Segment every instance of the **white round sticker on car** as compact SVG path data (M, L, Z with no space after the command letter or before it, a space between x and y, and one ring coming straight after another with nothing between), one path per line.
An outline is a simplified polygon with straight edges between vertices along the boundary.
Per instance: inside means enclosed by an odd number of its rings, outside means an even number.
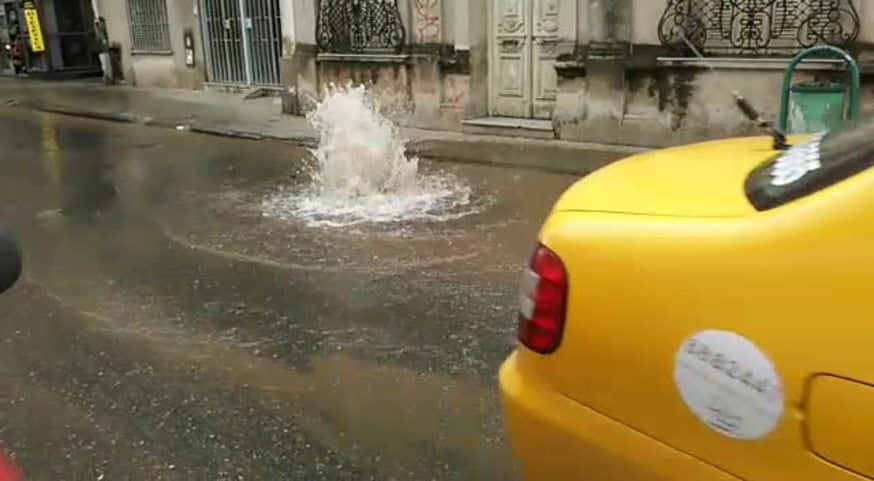
M705 424L721 434L740 440L754 440L764 438L776 428L784 412L784 398L779 377L773 364L764 352L748 339L733 332L713 330L698 332L686 340L676 354L674 378L682 399L692 412Z

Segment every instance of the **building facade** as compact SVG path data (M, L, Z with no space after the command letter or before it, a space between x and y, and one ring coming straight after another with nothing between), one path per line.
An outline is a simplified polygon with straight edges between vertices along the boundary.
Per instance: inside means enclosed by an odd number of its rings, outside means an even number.
M193 65L187 65L185 54L185 37L188 32L195 38L199 38L198 0L93 0L96 17L105 19L106 31L110 42L116 45L121 54L121 72L114 73L124 78L127 84L148 87L164 87L190 89L203 88L206 80L201 41L195 42L193 46L195 53Z
M197 89L212 85L217 86L246 87L258 86L279 89L282 84L280 77L280 59L289 53L290 44L282 31L293 32L291 26L283 24L291 20L293 11L289 0L93 0L96 15L105 19L109 40L118 46L122 60L122 74L128 84L139 86Z
M56 77L100 74L101 69L98 58L99 47L94 28L94 18L91 0L1 0L0 5L0 42L9 46L0 57L0 68L8 73L41 77Z
M174 0L93 0L99 16L106 19L110 40L121 44L124 76L135 85L199 88L210 85L261 86L281 91L284 112L298 115L311 109L328 84L367 83L380 97L384 105L409 125L427 128L480 131L597 142L666 145L755 131L734 107L731 90L739 91L766 112L777 113L786 60L806 46L829 43L852 51L868 74L874 42L874 5L860 0ZM798 78L839 78L845 73L839 64L824 60L805 66ZM866 74L863 98L867 101L874 97Z

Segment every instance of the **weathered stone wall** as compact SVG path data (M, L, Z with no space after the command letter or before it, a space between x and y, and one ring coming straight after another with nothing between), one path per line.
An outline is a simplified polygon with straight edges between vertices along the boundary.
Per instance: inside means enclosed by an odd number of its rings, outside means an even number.
M177 88L190 89L199 89L203 87L206 77L206 64L200 27L198 0L173 0L167 2L173 63L173 70ZM188 67L186 63L184 41L184 35L186 31L191 32L194 38L195 54L195 67Z
M627 43L631 42L633 23L632 15L633 9L633 0L588 0L588 12L589 42L596 44L606 44Z
M315 31L317 16L314 0L282 0L291 12L293 31L288 36L282 64L283 112L300 115L310 111L329 85L368 84L388 110L394 112L400 120L421 127L447 129L460 129L462 120L473 112L485 110L486 55L485 20L486 2L479 0L402 0L399 5L408 42L401 54L370 53L366 54L337 54L319 51L316 46ZM482 56L482 68L472 75L471 50ZM481 94L479 99L470 94L477 89Z
M152 54L132 53L126 1L113 0L97 0L96 4L100 15L106 19L108 34L111 42L115 42L121 45L123 74L128 84L145 87L162 87L196 89L203 87L205 76L205 60L198 19L196 12L197 0L173 0L167 2L172 54ZM193 69L185 65L184 33L188 29L194 34L196 64Z
M561 57L557 67L560 76L558 99L554 122L558 138L568 140L660 146L672 145L728 136L761 133L758 129L742 116L735 104L731 91L736 90L752 101L763 113L776 120L780 110L780 95L786 63L777 61L769 65L744 59L720 63L713 72L703 64L677 63L656 60L671 54L659 45L658 24L667 0L582 0L589 5L584 15L577 15L588 23L574 54ZM864 62L874 36L874 7L859 4L862 25L859 56ZM874 111L874 78L863 77L863 111ZM813 78L815 72L820 78L843 77L842 73L804 70L798 73L796 82Z
M471 86L471 77L467 74L454 74L450 73L444 75L442 81L441 117L443 122L447 124L447 129L458 129L463 121L466 117L466 111L468 106L471 102L470 94Z
M467 0L467 10L457 9L458 15L466 15L469 27L467 31L467 56L466 67L470 77L468 95L469 103L465 111L465 118L474 118L486 115L488 111L488 39L489 25L487 1L475 0ZM465 51L459 49L459 53Z
M288 114L301 115L314 108L320 94L318 80L318 69L316 61L317 49L316 45L304 43L291 44L286 50L286 54L280 60L280 77L283 88L282 99L282 111Z
M632 21L631 28L631 40L634 45L659 45L658 32L658 22L667 4L667 0L632 0L631 5L632 10L631 17Z
M158 55L136 54L129 57L129 68L126 68L125 79L128 85L142 87L173 88L177 88L177 79L175 75L175 65L172 56L164 55Z
M559 137L566 140L653 146L667 146L723 137L762 134L760 130L743 116L735 103L732 92L737 91L752 102L763 115L777 121L780 109L780 93L785 72L779 68L752 68L740 61L735 65L721 66L715 72L705 68L685 66L672 67L662 66L627 68L623 80L606 78L602 72L588 72L586 85L590 86L599 82L625 85L621 98L621 109L614 115L587 115L555 124ZM810 80L816 75L821 78L840 77L844 74L802 71L796 75L795 82ZM867 81L863 90L862 105L864 114L867 105L874 105L874 83Z
M668 0L577 0L572 4L562 3L562 21L576 24L565 30L573 33L572 38L561 38L562 52L556 64L559 80L553 125L559 139L659 146L759 132L740 114L729 91L733 88L741 92L763 111L776 119L783 71L779 65L762 66L742 61L720 66L715 73L700 65L672 64L657 60L670 54L659 45L658 24ZM371 84L383 100L409 124L427 128L460 130L463 120L485 116L488 112L489 28L491 0L400 0L408 41L401 60L351 58L341 61L319 56L315 44L316 0L283 0L294 7L293 34L283 60L283 82L293 94L284 95L285 112L302 113L308 110L328 83L361 82ZM861 45L874 45L874 6L860 5L862 21ZM862 105L874 105L874 84L866 80ZM810 78L811 72L800 72L798 79Z
M375 93L385 111L389 112L399 119L409 119L413 113L411 83L412 67L407 61L387 62L383 59L375 58L371 61L367 61L363 58L350 57L347 61L341 57L329 59L322 58L318 63L318 75L321 85L326 88L331 85L343 86L350 85L365 85Z
M316 0L281 0L282 31L283 37L283 55L280 61L280 81L283 87L282 100L282 111L289 114L300 115L312 109L320 96L316 58L318 51L316 44Z

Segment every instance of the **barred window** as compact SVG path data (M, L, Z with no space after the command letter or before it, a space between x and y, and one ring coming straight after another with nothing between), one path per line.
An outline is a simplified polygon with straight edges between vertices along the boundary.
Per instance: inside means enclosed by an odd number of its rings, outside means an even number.
M397 0L320 0L318 5L317 30L317 42L321 51L335 53L358 53L391 51L398 52L403 48L406 34L397 2Z
M129 22L131 35L132 51L136 53L169 53L171 50L166 0L128 0L128 6Z
M678 53L689 53L690 44L706 54L715 55L760 56L785 56L794 54L801 49L821 44L850 47L858 37L860 28L860 18L855 3L862 0L668 0L658 27L658 34L662 44Z

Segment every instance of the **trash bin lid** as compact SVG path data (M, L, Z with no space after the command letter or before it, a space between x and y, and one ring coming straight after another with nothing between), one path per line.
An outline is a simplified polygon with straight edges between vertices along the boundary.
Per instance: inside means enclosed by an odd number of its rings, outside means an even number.
M808 82L806 83L802 83L796 84L791 87L791 92L810 93L843 93L847 90L844 84L833 82Z

